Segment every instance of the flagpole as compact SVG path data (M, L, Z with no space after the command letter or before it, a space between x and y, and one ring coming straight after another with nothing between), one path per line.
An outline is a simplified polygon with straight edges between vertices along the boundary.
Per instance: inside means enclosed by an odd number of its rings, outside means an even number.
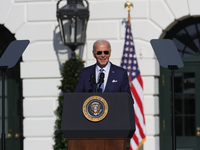
M146 139L146 132L145 121L143 103L143 82L140 73L139 69L136 55L135 50L132 33L131 32L131 23L130 10L131 5L133 8L133 4L129 2L128 2L124 4L125 8L128 7L128 21L126 21L126 25L125 38L124 47L121 65L123 68L127 70L128 74L130 87L130 91L132 95L132 98L134 102L134 111L136 131L130 140L130 150L138 150L142 144L143 144Z
M128 19L130 26L131 24L131 19L130 15L131 5L133 8L133 3L128 1L125 3L125 8L128 7L127 11L128 9Z

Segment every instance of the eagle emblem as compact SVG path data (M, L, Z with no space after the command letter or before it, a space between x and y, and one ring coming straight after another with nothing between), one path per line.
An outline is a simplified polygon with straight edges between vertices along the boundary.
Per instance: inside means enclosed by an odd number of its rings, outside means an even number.
M83 106L83 113L86 118L91 121L95 122L100 121L105 118L108 112L108 105L105 99L99 96L92 96L88 98L87 98L84 103Z
M99 115L101 113L102 109L100 109L101 105L101 104L97 102L93 102L93 104L92 102L90 106L91 108L91 113L95 116Z

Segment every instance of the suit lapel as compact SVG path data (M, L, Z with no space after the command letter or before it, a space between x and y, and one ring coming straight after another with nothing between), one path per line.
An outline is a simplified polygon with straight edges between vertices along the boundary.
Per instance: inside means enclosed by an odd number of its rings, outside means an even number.
M91 68L90 72L90 76L93 72L95 76L94 79L95 81L94 82L96 82L96 74L95 67L96 69L96 64L94 64ZM96 86L95 83L93 83L93 89L94 91Z
M107 90L111 88L110 87L112 84L112 80L114 79L115 75L115 70L113 65L111 62L111 65L108 78L104 92L108 92L111 90Z

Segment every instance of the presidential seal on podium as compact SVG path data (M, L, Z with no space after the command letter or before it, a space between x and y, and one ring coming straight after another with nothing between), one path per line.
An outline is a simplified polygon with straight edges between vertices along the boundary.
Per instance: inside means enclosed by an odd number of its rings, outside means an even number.
M97 122L100 121L105 118L108 112L108 105L105 99L99 96L92 96L88 98L87 98L84 103L83 106L83 113L85 117L89 120L93 122Z

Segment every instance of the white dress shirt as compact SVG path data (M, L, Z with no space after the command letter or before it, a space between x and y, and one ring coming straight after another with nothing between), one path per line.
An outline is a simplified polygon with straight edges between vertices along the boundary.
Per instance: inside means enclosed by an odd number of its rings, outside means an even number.
M103 73L105 74L104 79L104 91L105 89L108 78L109 73L111 64L110 63L109 61L108 64L102 69L104 69ZM95 73L96 79L96 83L98 83L98 75L100 71L101 68L97 65L96 64L96 68L95 71L96 69Z

